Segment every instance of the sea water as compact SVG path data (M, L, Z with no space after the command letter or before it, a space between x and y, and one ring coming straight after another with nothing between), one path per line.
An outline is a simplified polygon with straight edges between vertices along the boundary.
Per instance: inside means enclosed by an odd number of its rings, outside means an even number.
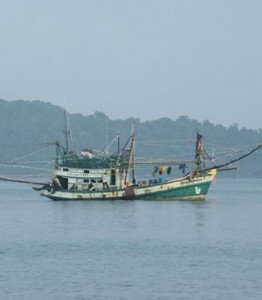
M82 201L56 202L42 197L29 186L4 182L0 183L0 300L66 299L119 300L156 300L190 299L197 300L228 299L232 300L237 299L262 300L262 179L217 179L216 185L211 186L207 199L201 202L163 201Z

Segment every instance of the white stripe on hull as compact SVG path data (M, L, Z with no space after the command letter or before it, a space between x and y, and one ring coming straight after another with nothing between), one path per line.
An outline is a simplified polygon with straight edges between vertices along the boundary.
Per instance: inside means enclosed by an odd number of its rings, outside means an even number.
M43 190L42 195L55 200L97 200L110 199L114 200L121 199L132 199L141 198L141 199L159 194L163 195L168 193L172 194L172 192L182 188L182 189L191 188L195 186L194 194L182 198L204 198L205 195L202 193L201 188L197 185L210 184L212 181L212 176L206 176L191 180L184 179L177 179L171 180L161 184L150 185L144 186L131 186L125 189L93 191L72 191L60 190L52 191ZM169 199L163 196L163 197L159 197Z

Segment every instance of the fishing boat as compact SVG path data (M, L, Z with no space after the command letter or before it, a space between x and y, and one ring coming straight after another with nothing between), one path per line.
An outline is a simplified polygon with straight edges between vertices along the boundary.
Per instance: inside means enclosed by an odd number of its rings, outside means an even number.
M95 154L88 149L79 154L67 148L69 143L65 148L56 142L56 160L52 178L49 184L45 184L41 189L41 195L49 198L53 200L124 200L138 199L149 200L203 200L208 192L209 188L216 173L214 169L205 170L203 167L203 155L204 149L201 135L197 133L196 150L194 161L195 162L193 170L179 178L167 178L164 176L157 178L151 178L144 180L137 180L135 172L136 166L134 151L135 139L134 127L126 144L121 150L120 146L114 155L101 155Z
M133 124L130 136L122 149L119 144L119 137L117 137L117 151L110 155L106 152L96 153L87 148L79 154L70 147L71 135L67 125L65 130L66 140L66 147L62 146L59 142L56 142L56 147L55 164L50 182L41 182L4 177L0 177L0 180L20 182L33 184L35 190L39 190L42 196L48 197L53 200L131 200L135 199L152 200L204 200L209 190L211 184L215 179L217 171L235 169L231 164L251 154L262 147L262 144L240 157L220 165L213 165L207 168L205 162L206 155L201 134L197 133L195 148L195 155L191 162L193 162L192 170L181 176L172 178L164 176L154 177L144 179L136 178L136 168L137 164L152 164L156 165L159 162L139 162L135 160L135 132ZM178 164L183 167L187 161L169 161L168 164ZM41 185L41 187L35 187L35 185ZM161 167L154 167L160 170Z

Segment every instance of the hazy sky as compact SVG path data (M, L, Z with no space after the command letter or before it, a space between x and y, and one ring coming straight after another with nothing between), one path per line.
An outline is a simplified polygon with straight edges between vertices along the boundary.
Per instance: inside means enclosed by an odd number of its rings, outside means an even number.
M0 0L0 98L7 100L41 100L65 107L65 98L70 113L78 112L88 116L99 110L113 119L140 118L141 121L157 119L163 117L174 119L182 115L201 121L208 120L213 123L228 126L237 123L240 128L245 127L255 129L262 128L262 0L90 0Z

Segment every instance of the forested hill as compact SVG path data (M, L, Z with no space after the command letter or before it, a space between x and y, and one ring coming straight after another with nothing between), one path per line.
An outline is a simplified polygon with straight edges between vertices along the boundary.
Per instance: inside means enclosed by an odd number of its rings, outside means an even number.
M120 134L122 146L130 134L132 121L135 123L136 141L136 156L143 157L177 159L192 159L194 155L196 133L200 132L203 136L205 147L208 153L218 160L229 160L241 155L262 142L262 130L254 130L243 128L238 128L237 124L227 127L213 124L208 121L200 122L190 119L186 116L181 116L175 120L167 118L143 122L138 119L112 120L102 112L96 112L92 115L86 116L79 114L73 114L69 114L69 118L74 148L79 151L84 148L99 149L105 149L118 134ZM0 137L1 141L0 154L0 163L15 161L17 157L22 156L34 149L59 141L64 145L64 108L40 101L27 101L21 100L9 102L4 100L0 100ZM262 150L258 150L256 153L240 162L237 175L244 177L262 177ZM41 159L49 159L53 149L42 155ZM234 170L233 176L237 176ZM239 148L243 152L238 152Z

